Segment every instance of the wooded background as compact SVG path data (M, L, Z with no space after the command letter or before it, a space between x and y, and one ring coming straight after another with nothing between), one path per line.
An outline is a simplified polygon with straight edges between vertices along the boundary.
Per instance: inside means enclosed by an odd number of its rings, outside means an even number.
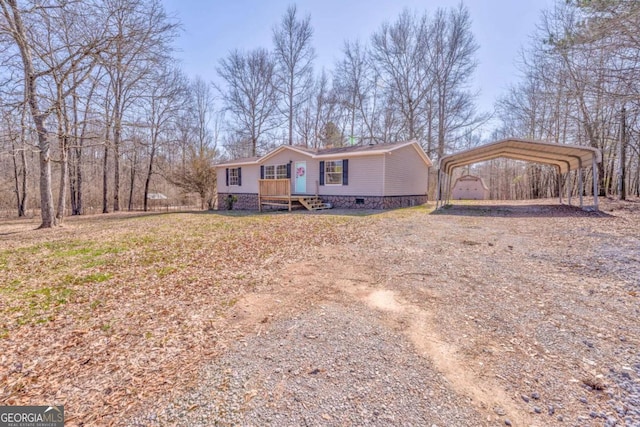
M471 30L472 17L463 5L455 8L405 12L381 26L367 41L345 41L333 70L314 68L313 20L291 5L273 26L271 45L247 51L234 50L219 61L212 75L188 79L173 56L172 45L179 32L179 22L169 16L157 0L24 1L0 0L0 213L22 216L39 211L45 228L61 222L65 215L151 208L154 201L148 195L162 193L169 198L159 204L214 206L215 178L212 165L224 159L260 155L282 143L318 147L391 142L418 139L434 163L445 154L509 136L596 147L602 150L601 195L640 195L639 103L640 3L632 0L560 0L542 15L537 30L519 58L521 77L496 104L495 112L477 111L476 96L470 87L477 62L478 46ZM466 170L484 177L495 199L551 197L557 191L555 170L544 166L507 160L493 160Z

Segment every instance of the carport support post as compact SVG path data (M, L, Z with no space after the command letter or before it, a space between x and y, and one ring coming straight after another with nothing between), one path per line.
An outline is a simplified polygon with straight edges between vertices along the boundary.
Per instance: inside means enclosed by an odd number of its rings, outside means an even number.
M442 198L443 206L447 205L449 201L449 189L448 191L447 186L449 183L449 176L445 172L444 176L444 180L442 188Z
M580 207L582 210L583 206L583 195L584 191L583 178L583 169L582 160L583 159L579 158L579 167L578 171L579 183L579 189Z
M566 175L565 183L567 194L568 205L571 206L571 195L572 191L571 184L571 171L569 170Z
M562 185L563 175L561 171L561 169L558 165L557 170L558 192L559 198L559 204L562 205Z
M593 186L594 204L595 210L597 211L599 210L598 191L599 180L597 164L595 154L592 158L593 181Z
M437 180L437 187L436 192L437 190L436 205L436 209L440 208L439 207L441 195L441 173L442 175L441 169L438 169Z

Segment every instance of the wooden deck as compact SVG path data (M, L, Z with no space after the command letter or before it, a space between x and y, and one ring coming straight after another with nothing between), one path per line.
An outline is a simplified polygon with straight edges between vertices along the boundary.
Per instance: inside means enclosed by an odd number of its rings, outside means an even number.
M259 200L259 211L262 211L263 206L272 206L286 208L291 211L293 207L303 207L309 210L327 209L329 207L321 201L317 195L299 194L291 194L291 179L259 179L259 190L258 194Z

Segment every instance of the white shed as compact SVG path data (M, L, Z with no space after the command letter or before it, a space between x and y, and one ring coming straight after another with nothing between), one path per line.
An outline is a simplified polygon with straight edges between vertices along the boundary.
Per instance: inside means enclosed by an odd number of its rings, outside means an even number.
M452 199L457 200L463 199L474 200L485 200L489 198L489 189L480 177L471 175L463 175L456 180L452 192Z

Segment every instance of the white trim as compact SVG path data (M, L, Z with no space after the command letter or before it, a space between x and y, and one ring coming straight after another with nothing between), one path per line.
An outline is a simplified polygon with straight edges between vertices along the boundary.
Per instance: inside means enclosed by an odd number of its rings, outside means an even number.
M222 163L214 165L214 167L218 168L227 167L236 167L246 165L253 165L258 163L258 162L254 160L252 161L232 162Z

